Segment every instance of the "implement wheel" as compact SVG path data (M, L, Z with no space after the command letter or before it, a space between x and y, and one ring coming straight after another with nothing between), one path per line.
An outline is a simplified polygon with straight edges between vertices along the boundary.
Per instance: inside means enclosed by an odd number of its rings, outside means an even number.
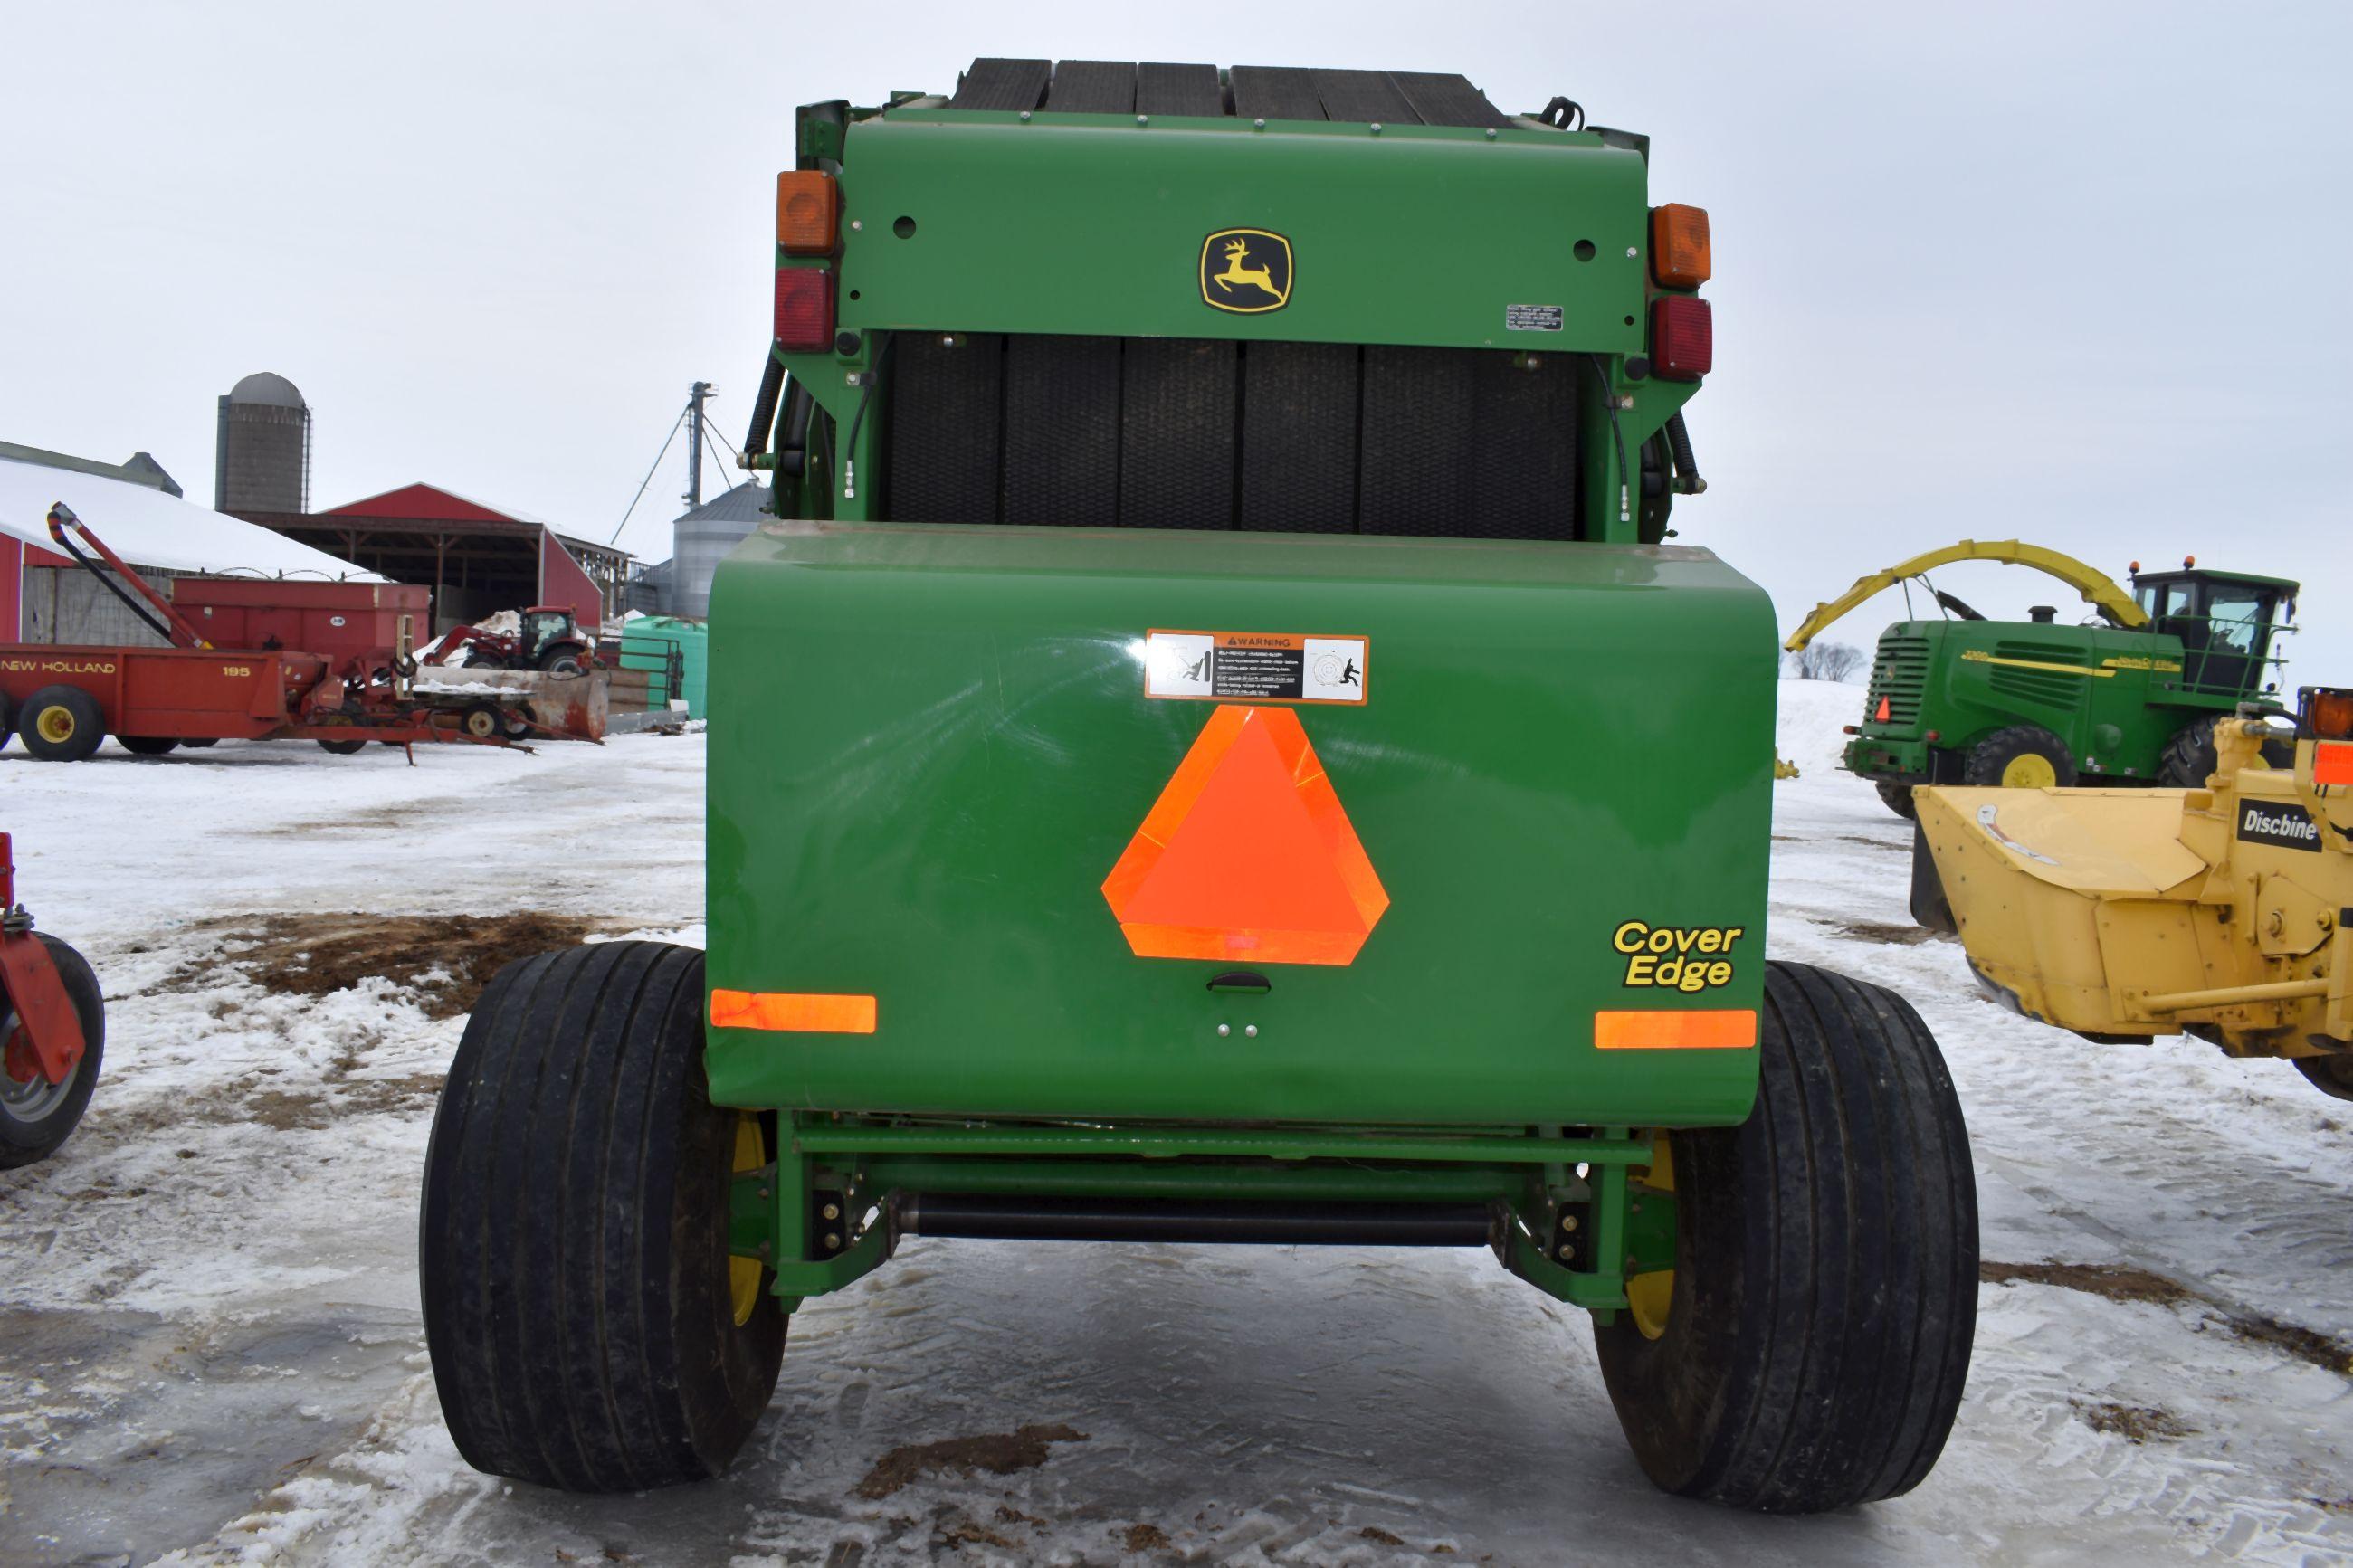
M1933 1038L1912 1008L1894 994L1805 965L1767 964L1757 1103L1744 1126L1670 1134L1677 1221L1675 1263L1663 1308L1624 1311L1595 1335L1603 1378L1639 1463L1667 1491L1770 1512L1816 1512L1894 1497L1913 1489L1936 1463L1955 1416L1969 1362L1978 1285L1978 1214L1967 1135L1957 1097Z
M0 993L0 1170L23 1166L45 1158L60 1145L78 1124L92 1095L101 1065L104 1037L104 1016L99 982L87 961L72 946L36 932L48 952L62 986L79 1018L84 1040L83 1054L62 1082L51 1084L42 1074L29 1041L20 1038L18 1012L5 993Z
M2330 1055L2293 1058L2295 1067L2315 1086L2324 1093L2341 1100L2353 1100L2353 1051L2340 1051Z
M1876 790L1883 804L1898 816L1909 820L1916 820L1916 807L1913 796L1913 786L1907 784L1883 781L1876 784Z
M104 737L102 713L95 698L77 688L55 685L37 690L23 705L16 716L16 729L29 753L39 760L72 762L87 759L97 751Z
M421 1218L420 1272L428 1348L445 1419L459 1451L477 1469L577 1492L630 1490L717 1477L750 1435L775 1389L786 1320L760 1265L729 1256L731 1179L772 1154L759 1119L710 1104L703 1062L703 954L667 943L620 941L549 953L508 964L482 994L455 1056L428 1144Z
M2078 772L2067 746L2057 735L2037 725L2009 726L1984 738L1971 749L1965 766L1964 782L1970 785L2017 788L2073 787Z
M118 735L115 739L125 750L141 756L163 756L176 749L181 743L177 739L166 737L147 737Z

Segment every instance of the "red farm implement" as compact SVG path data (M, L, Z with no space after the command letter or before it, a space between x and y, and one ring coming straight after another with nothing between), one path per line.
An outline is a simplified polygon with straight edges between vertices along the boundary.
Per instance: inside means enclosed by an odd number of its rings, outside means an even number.
M93 1090L102 1056L104 1024L99 984L90 964L70 945L34 931L32 917L15 900L11 836L0 832L0 1169L26 1165L44 1158L64 1142L82 1115Z
M427 590L394 584L183 579L169 600L137 574L60 502L47 515L52 538L171 646L0 645L0 744L12 731L37 759L77 762L91 755L110 732L132 752L153 755L223 740L309 739L338 755L357 752L368 742L462 742L500 745L518 731L511 701L491 694L458 702L414 690L413 632L429 614Z

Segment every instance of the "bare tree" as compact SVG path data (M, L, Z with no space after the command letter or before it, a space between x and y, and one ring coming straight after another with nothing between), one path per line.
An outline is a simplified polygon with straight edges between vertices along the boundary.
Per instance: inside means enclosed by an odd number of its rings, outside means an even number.
M1816 640L1786 658L1787 671L1797 679L1837 682L1847 681L1866 667L1867 659L1862 650L1851 645Z

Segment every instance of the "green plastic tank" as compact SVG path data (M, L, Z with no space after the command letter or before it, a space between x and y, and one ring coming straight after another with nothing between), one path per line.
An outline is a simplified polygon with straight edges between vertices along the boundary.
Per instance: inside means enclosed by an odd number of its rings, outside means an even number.
M629 620L623 631L621 668L647 671L651 679L649 697L657 706L681 696L687 703L687 717L698 720L705 718L708 669L708 627L703 621L666 616L653 616ZM679 654L678 690L670 690L672 648Z

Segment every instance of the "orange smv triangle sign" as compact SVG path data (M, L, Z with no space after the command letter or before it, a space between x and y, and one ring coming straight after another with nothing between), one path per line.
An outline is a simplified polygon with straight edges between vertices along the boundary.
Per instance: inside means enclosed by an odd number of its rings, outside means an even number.
M1345 965L1352 962L1388 903L1386 894L1293 710L1223 705L1217 708L1102 887L1132 951L1143 957Z

